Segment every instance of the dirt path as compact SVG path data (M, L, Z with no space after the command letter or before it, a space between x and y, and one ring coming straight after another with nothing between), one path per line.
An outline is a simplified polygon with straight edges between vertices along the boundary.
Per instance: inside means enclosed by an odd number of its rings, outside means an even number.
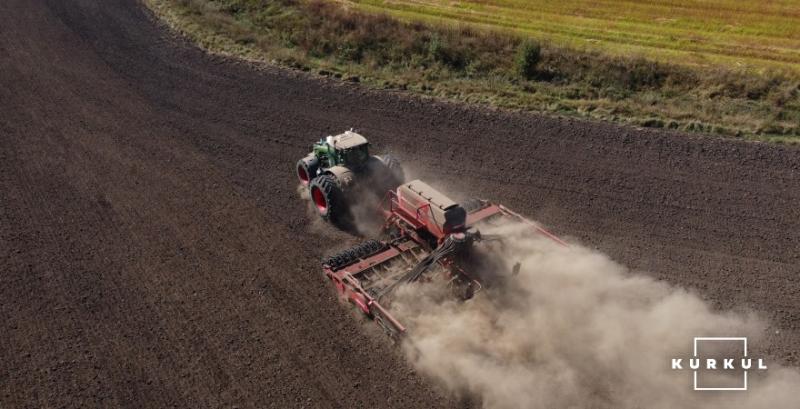
M134 0L8 0L0 3L0 312L0 407L49 406L84 407L408 407L459 406L426 384L383 339L366 332L334 295L318 270L318 258L350 238L311 222L298 199L292 167L314 138L353 126L381 148L389 148L407 160L413 172L458 193L494 198L553 227L559 233L608 252L618 260L676 284L694 288L721 308L756 308L776 323L771 353L797 365L800 334L800 150L708 139L528 115L498 114L373 92L269 68L263 69L206 55L172 37Z

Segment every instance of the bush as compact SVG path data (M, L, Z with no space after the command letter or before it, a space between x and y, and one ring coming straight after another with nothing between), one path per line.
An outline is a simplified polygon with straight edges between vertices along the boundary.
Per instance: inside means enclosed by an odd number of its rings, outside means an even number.
M541 58L541 47L537 42L529 41L524 41L518 48L515 63L516 70L519 75L526 79L531 79L537 74L537 66Z
M428 54L433 60L455 70L463 70L469 64L470 60L466 52L455 44L450 35L446 39L435 33L431 38L428 47Z

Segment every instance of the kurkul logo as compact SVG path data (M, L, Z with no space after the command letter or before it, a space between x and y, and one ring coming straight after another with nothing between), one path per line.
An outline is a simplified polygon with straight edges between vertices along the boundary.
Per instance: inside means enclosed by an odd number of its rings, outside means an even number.
M748 371L759 370L766 370L767 368L763 358L749 358L747 352L748 346L746 337L695 337L693 343L693 357L688 359L678 358L673 358L671 366L673 370L683 370L688 369L693 371L693 389L699 391L744 391L748 389ZM731 384L708 386L701 386L698 377L699 372L713 373L721 373L735 374L741 371L741 378L732 376L724 377L724 382L730 383L735 379L737 383ZM727 347L727 349L741 349L741 356L731 356L708 358L703 358L702 345L712 344L717 347Z

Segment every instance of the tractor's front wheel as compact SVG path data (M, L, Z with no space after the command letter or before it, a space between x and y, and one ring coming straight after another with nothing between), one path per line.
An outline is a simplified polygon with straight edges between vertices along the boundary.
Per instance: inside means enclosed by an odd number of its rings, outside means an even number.
M341 220L346 211L346 205L342 191L334 175L325 174L315 178L311 181L309 186L311 199L315 208L324 220L334 223Z
M308 186L312 180L316 177L317 170L319 166L319 161L313 154L299 160L296 167L296 171L298 178L303 186Z

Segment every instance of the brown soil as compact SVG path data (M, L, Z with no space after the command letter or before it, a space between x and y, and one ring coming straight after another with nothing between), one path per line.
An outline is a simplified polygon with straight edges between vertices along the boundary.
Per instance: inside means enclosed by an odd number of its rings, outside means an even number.
M800 151L792 148L616 127L608 124L508 113L431 102L387 92L373 92L296 73L209 56L168 33L139 3L128 0L5 0L0 3L0 323L0 407L418 407L459 406L414 372L391 345L358 322L322 278L318 259L354 239L312 220L299 198L292 168L315 138L355 126L381 150L390 149L408 162L410 171L456 194L490 197L549 225L558 233L610 253L617 260L672 283L693 288L719 308L755 308L774 322L769 353L796 366L800 339Z

